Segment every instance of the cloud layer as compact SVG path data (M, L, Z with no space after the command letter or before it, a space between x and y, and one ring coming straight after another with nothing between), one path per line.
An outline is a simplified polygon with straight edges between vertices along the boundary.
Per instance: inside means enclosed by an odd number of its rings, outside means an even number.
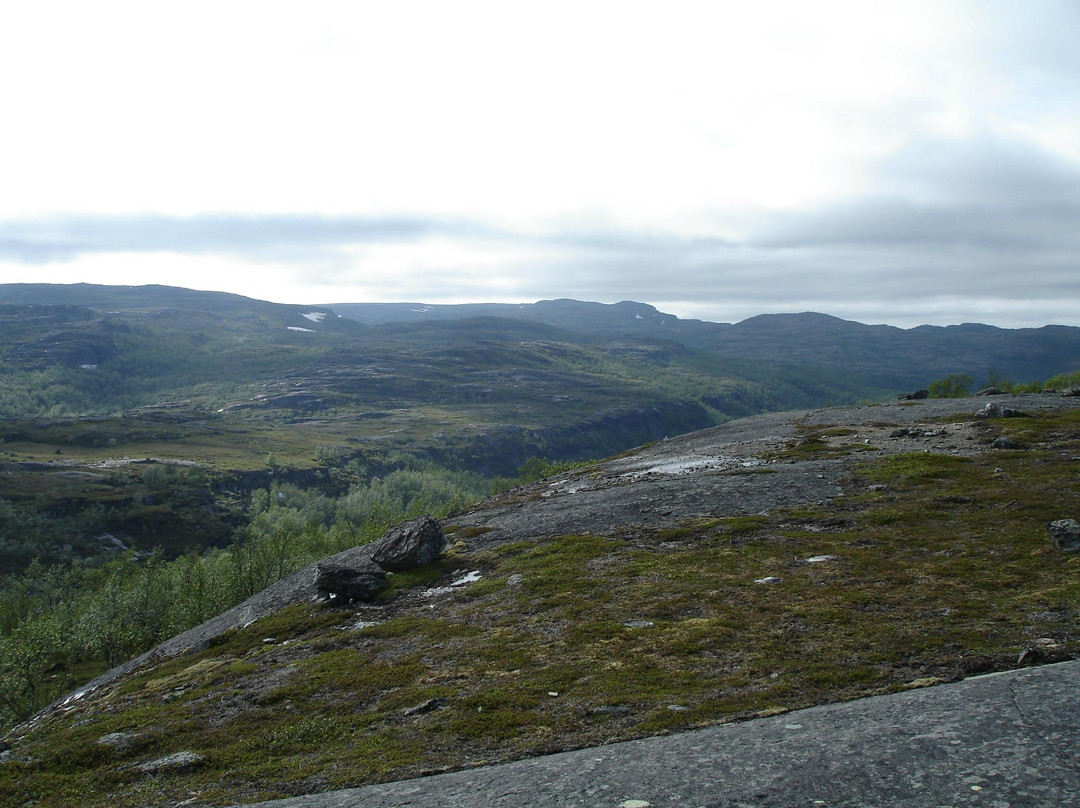
M731 321L767 311L818 310L859 320L909 325L980 320L1008 326L1080 321L1080 7L1068 0L1027 3L951 0L899 4L766 2L752 4L675 2L660 9L609 3L546 4L542 10L465 0L456 5L317 3L302 13L269 4L191 4L171 13L145 4L24 4L0 24L0 74L21 77L0 87L10 121L0 159L0 281L167 283L290 301L414 300L427 302L524 301L555 297L648 301L682 316Z

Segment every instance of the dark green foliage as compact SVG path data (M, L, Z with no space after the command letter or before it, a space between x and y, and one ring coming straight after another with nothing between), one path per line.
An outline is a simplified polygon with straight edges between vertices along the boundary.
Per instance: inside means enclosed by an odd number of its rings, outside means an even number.
M967 374L952 374L932 382L927 387L931 398L945 398L964 397L970 395L973 382L972 377Z

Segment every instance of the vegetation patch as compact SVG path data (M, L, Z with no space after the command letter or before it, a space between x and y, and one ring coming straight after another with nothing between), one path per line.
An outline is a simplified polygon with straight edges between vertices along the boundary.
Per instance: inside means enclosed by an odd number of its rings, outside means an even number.
M154 801L219 805L398 778L762 715L939 682L1028 662L1066 658L1080 651L1080 557L1053 550L1045 523L1080 512L1080 485L1075 472L1080 420L1070 413L995 422L994 432L1028 444L1026 451L987 451L968 457L922 451L852 461L842 498L741 517L693 520L665 529L624 528L610 535L569 535L471 549L463 542L453 557L397 578L391 597L359 609L295 606L226 636L198 653L163 662L87 698L13 739L13 758L0 767L0 795L4 800L123 808ZM132 762L185 749L205 756L201 766L148 780L131 769ZM481 580L462 587L447 586L461 569L482 569ZM122 751L97 742L113 732L134 738Z

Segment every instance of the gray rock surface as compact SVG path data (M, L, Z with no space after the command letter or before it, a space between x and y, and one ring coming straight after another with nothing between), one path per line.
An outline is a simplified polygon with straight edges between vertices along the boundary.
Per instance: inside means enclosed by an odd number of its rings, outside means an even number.
M322 562L317 565L314 586L318 595L326 599L332 598L340 598L347 602L356 601L372 601L386 585L386 573L378 566L371 564L358 568L330 562Z
M144 774L153 775L159 774L164 772L188 769L203 763L205 759L202 755L189 751L182 751L136 765L136 768Z
M1070 552L1080 551L1080 524L1074 519L1062 519L1049 523L1048 528L1053 545L1059 550Z
M394 526L374 545L371 559L384 570L394 572L407 570L430 563L442 553L446 544L445 534L439 522L430 516L423 516L416 519Z
M960 682L821 707L686 733L604 746L449 774L257 804L248 808L464 808L549 808L567 806L614 808L630 805L715 808L902 806L913 808L949 806L1063 806L1080 804L1080 701L1075 695L1080 679L1080 660L966 679Z

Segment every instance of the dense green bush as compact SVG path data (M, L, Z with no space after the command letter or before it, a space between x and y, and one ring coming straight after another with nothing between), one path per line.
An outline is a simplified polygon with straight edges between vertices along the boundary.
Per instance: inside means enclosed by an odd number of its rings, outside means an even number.
M426 512L443 517L490 492L490 481L472 473L456 472L411 459L406 467L355 485L342 497L333 498L318 490L277 483L252 494L245 524L228 547L188 553L169 562L159 551L146 558L130 552L109 560L47 565L32 561L21 575L10 576L0 584L0 728L23 719L81 681L75 670L88 661L111 667L230 608L293 571L336 552L378 539L391 525ZM49 527L49 519L0 502L0 520L20 534Z
M951 374L943 378L931 382L928 387L930 397L937 398L965 397L971 395L973 380L969 374Z

